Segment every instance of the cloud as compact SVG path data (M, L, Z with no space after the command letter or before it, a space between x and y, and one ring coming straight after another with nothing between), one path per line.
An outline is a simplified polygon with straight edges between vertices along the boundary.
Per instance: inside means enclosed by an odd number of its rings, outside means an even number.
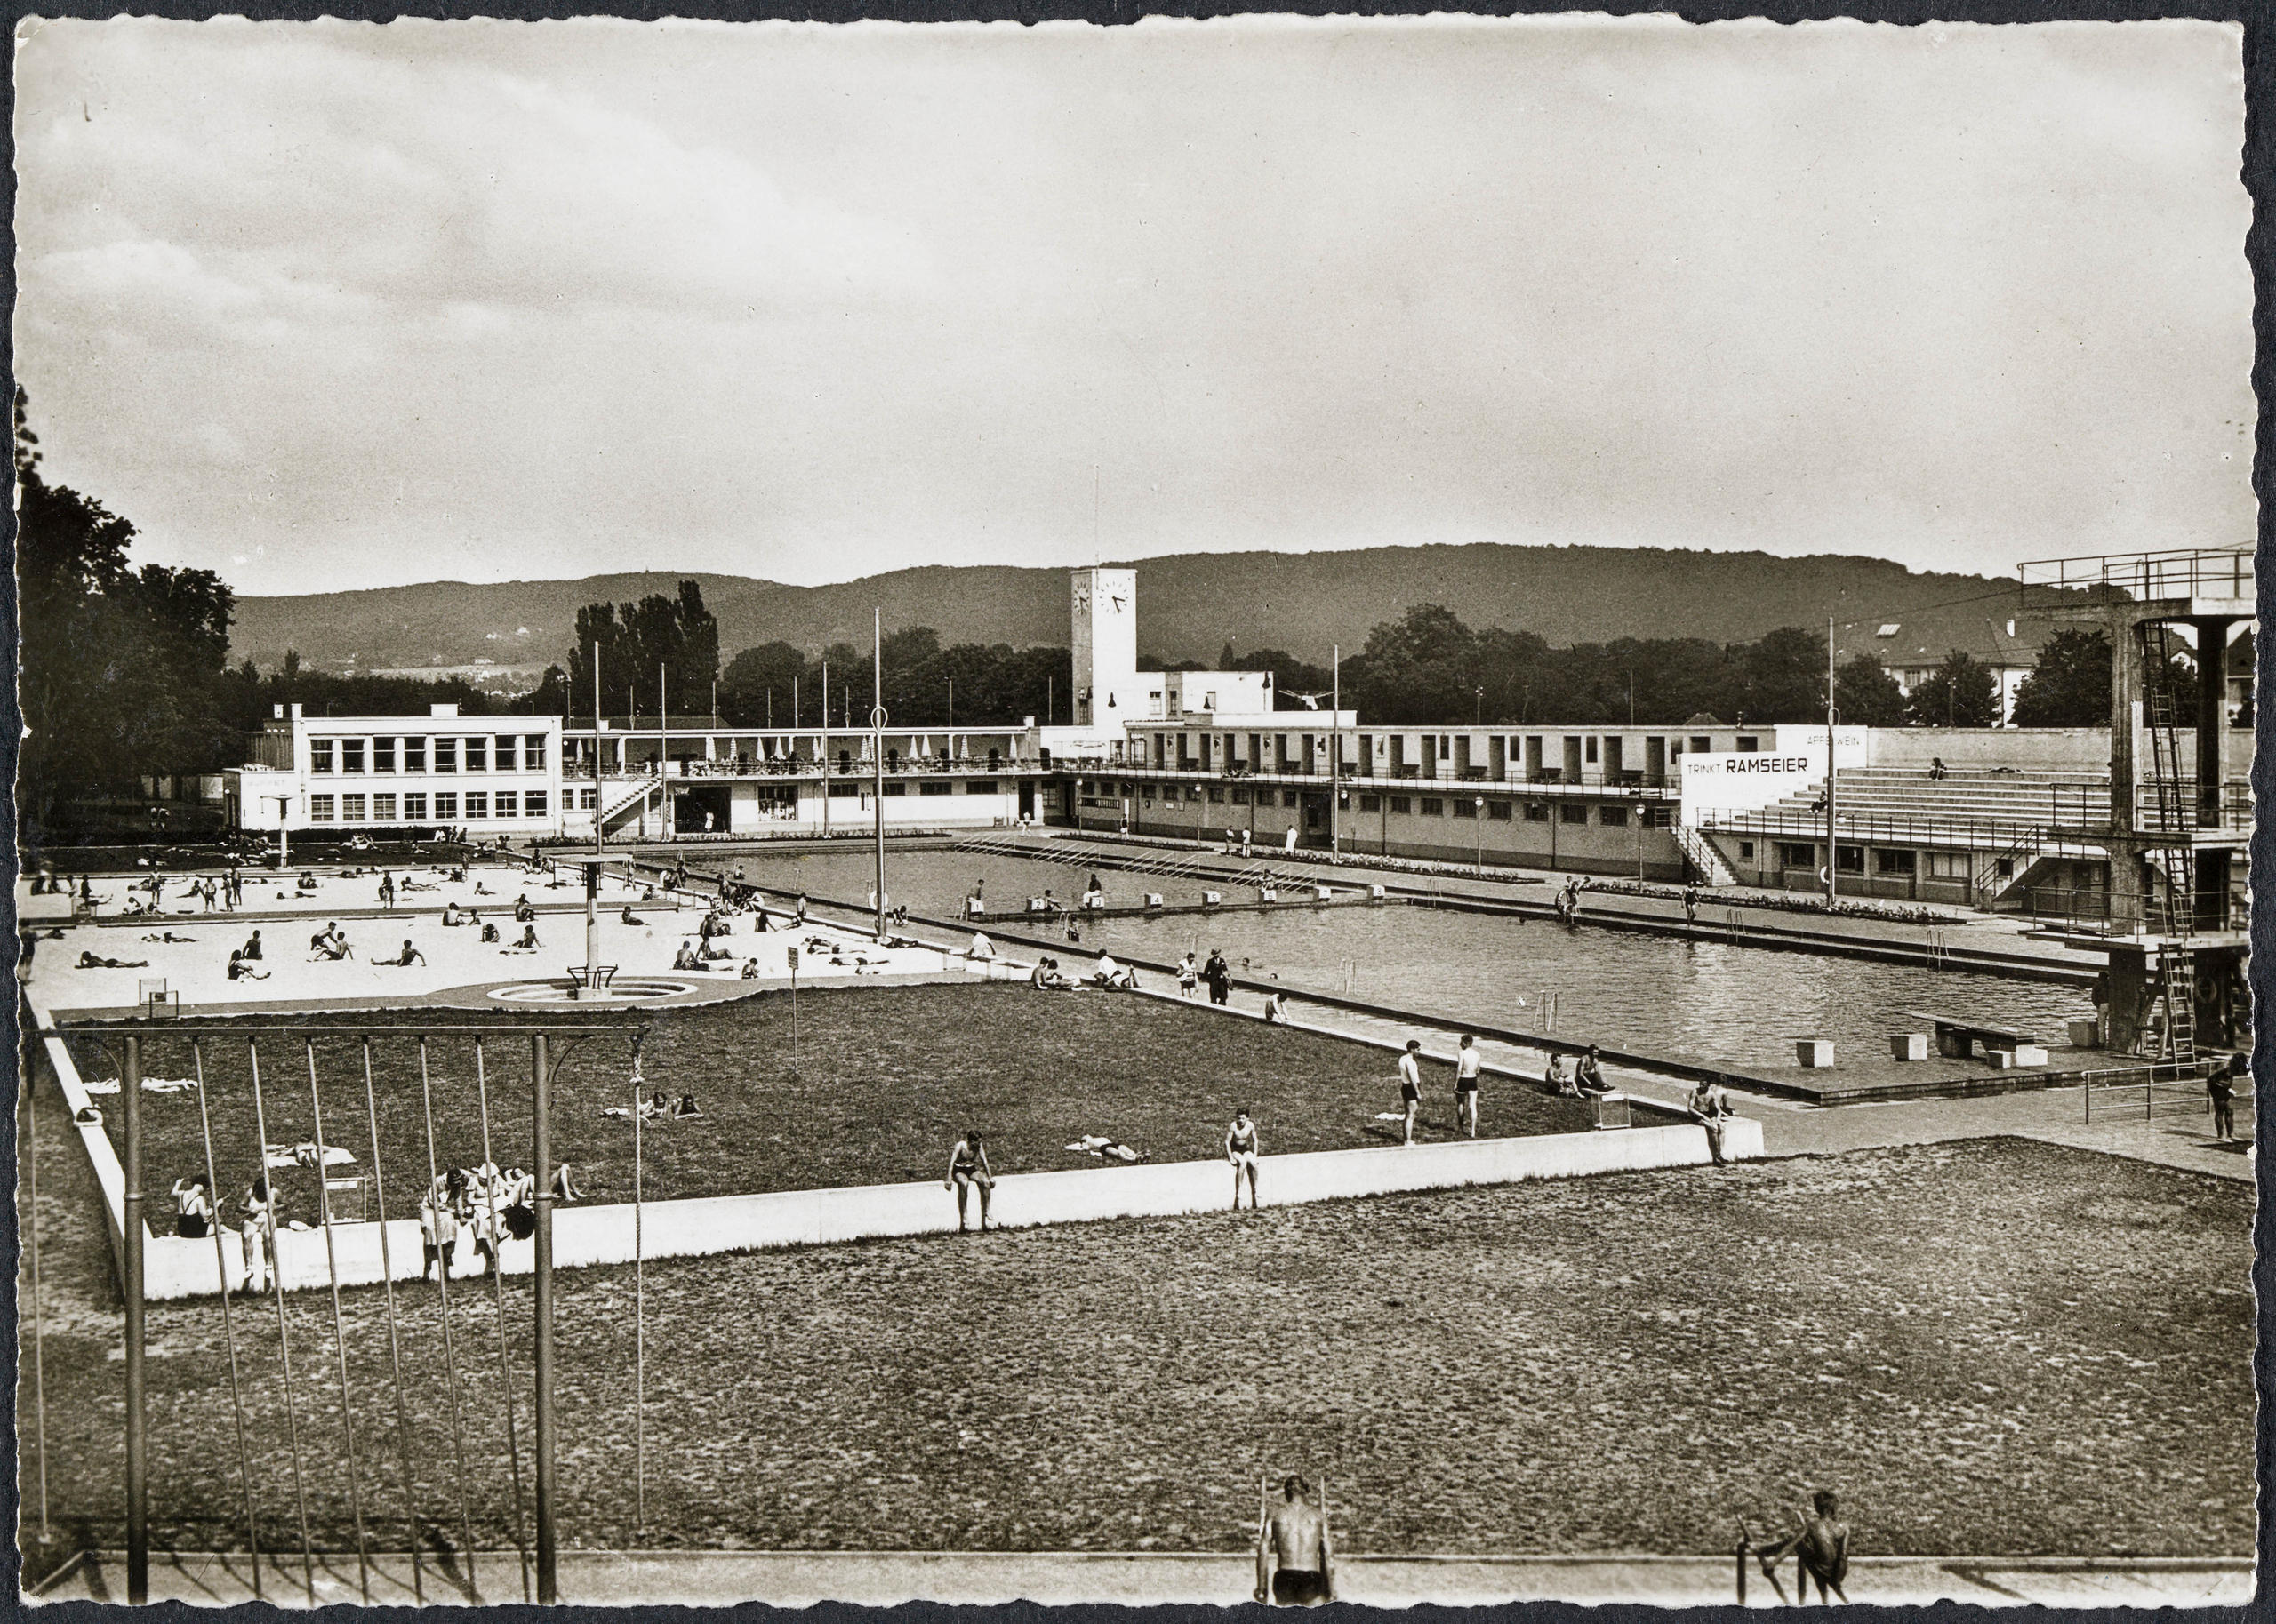
M918 296L928 281L926 248L908 229L813 198L793 199L752 158L540 78L470 62L394 60L360 49L370 31L352 25L232 24L45 28L36 43L73 31L88 96L72 93L71 74L26 76L34 95L20 114L22 244L28 268L59 295L77 295L131 315L138 299L173 318L284 322L301 328L437 311L462 324L475 307L749 311L826 299Z

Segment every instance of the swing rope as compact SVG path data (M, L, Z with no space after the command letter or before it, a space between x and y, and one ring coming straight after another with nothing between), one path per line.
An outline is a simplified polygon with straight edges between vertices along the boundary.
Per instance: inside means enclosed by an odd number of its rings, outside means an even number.
M480 1604L458 1381L451 1324L448 1289L449 1263L438 1238L435 1245L441 1324L462 1533L469 1602ZM430 1202L440 1199L441 1177L437 1165L427 1037L418 1040L427 1155L430 1178L429 1190Z
M34 1382L42 1544L52 1543L47 1482L48 1452L45 1418L44 1372L44 1312L41 1274L38 1204L36 1121L36 1072L27 1067L24 1096L26 1113L26 1164L28 1178L28 1199L29 1216L31 1293L34 1326Z
M643 1038L636 1036L632 1060L632 1112L635 1138L636 1409L636 1531L645 1532L645 1282L644 1261L644 1156L641 1127L645 1107L641 1048Z
M353 1420L353 1396L349 1377L339 1276L325 1152L326 1146L322 1123L320 1092L313 1038L303 1040L311 1092L320 1220L325 1241L342 1405L341 1416L349 1492L357 1543L359 1591L364 1605L371 1604L369 1551L362 1508L361 1475Z
M311 1608L317 1606L314 1559L293 1388L284 1297L275 1220L276 1192L268 1179L267 1140L257 1040L248 1040L258 1146L259 1179L265 1195L263 1212L255 1220L256 1230L265 1224L268 1266L276 1307L294 1489L303 1548L306 1590Z
M209 1220L221 1292L221 1309L229 1368L230 1392L252 1568L252 1583L255 1599L263 1599L260 1548L253 1505L248 1440L231 1302L232 1293L223 1245L218 1180L203 1068L203 1042L192 1041L194 1072L196 1084L208 1189L212 1197Z
M424 1605L418 1498L409 1431L388 1227L370 1038L361 1040L371 1145L375 1215L377 1219L397 1420L397 1428L409 1533L415 1604Z
M510 1361L506 1335L502 1274L501 1268L495 1179L485 1173L485 1200L489 1219L489 1269L493 1280L497 1343L513 1497L515 1538L520 1559L525 1603L532 1601L531 1580ZM486 1168L495 1169L487 1095L484 1041L478 1037L474 1042L484 1163Z

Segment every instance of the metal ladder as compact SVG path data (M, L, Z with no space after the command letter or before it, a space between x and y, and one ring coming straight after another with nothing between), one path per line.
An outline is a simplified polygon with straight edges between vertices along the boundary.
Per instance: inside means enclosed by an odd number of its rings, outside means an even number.
M2194 1018L2196 1000L2195 954L2189 943L2195 924L2194 869L2192 848L2186 844L2152 849L2148 857L2162 884L2158 915L2165 940L2159 952L2157 1004L2164 1019L2144 1024L2141 1047L2152 1058L2188 1063L2195 1060ZM2184 777L2171 674L2176 646L2170 626L2154 621L2143 627L2144 716L2151 740L2151 782L2158 831L2188 839L2195 820L2193 778Z

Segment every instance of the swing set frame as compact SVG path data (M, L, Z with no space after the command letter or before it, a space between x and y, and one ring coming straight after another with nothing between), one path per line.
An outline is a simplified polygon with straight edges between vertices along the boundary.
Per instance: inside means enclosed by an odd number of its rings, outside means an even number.
M533 1411L534 1419L535 1598L542 1605L557 1602L555 1471L553 1230L554 1191L549 1121L552 1081L570 1052L589 1039L610 1035L630 1039L635 1078L649 1026L638 1021L604 1023L566 1021L389 1025L235 1022L202 1024L146 1018L59 1025L40 1035L98 1042L119 1061L124 1188L122 1229L126 1450L127 1600L137 1606L148 1601L149 1549L146 1387L145 1238L141 1114L142 1050L146 1037L188 1043L196 1060L201 1123L205 1120L204 1044L246 1042L252 1057L256 1111L260 1112L260 1039L299 1043L306 1055L321 1145L321 1102L315 1054L317 1041L361 1043L376 1177L379 1152L370 1071L371 1044L377 1039L403 1039L418 1043L432 1162L431 1098L427 1079L427 1039L459 1036L475 1040L485 1162L490 1156L485 1040L529 1040L534 1215ZM397 1428L406 1497L410 1500L414 1591L423 1603L415 1486L394 1330L392 1265L387 1267L392 1364L396 1365ZM347 1452L363 1600L370 1604L370 1566L352 1426L349 1421ZM289 1347L284 1348L287 1400L309 1604L317 1605L314 1556L300 1478L298 1425L290 1399ZM320 1199L336 1331L341 1310L329 1200L320 1196ZM522 1494L509 1384L507 1390L507 1432L513 1468L517 1544L522 1544ZM221 1278L224 1330L229 1344L233 1401L238 1387L235 1332L226 1269ZM252 1490L241 1403L236 1409L240 1473L252 1540ZM467 1530L469 1586L473 1562L462 1444L459 1444L461 1518ZM494 1263L490 1268L498 1301L500 1359L505 1364L502 1284ZM281 1344L284 1326L284 1285L270 1260ZM344 1339L339 1336L343 1421L349 1416ZM250 1550L255 1594L260 1594L260 1554L256 1542ZM387 1215L382 1184L377 1216L384 1260ZM217 1209L210 1223L220 1262L219 1189L212 1189ZM448 1351L447 1278L441 1283ZM524 1600L530 1599L530 1564L523 1566ZM210 1130L207 1136L209 1185L212 1175ZM452 1380L455 1444L457 1395Z

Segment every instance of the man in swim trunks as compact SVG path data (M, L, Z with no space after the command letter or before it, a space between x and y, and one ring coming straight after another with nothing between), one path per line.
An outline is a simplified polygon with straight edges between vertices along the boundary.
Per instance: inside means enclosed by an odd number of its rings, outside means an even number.
M1456 1118L1458 1126L1466 1125L1470 1138L1477 1135L1479 1081L1482 1066L1482 1055L1471 1034L1464 1034L1460 1040L1455 1085Z
M988 1227L993 1181L985 1154L982 1137L978 1131L968 1131L953 1148L944 1188L953 1189L957 1197L960 1235L966 1232L966 1220L968 1190L976 1187L980 1195L980 1228L984 1233Z
M1419 1062L1420 1040L1409 1039L1398 1062L1404 1120L1403 1126L1404 1143L1411 1146L1414 1141L1414 1131L1421 1097Z
M1831 1490L1815 1491L1810 1513L1797 1512L1798 1528L1785 1539L1761 1548L1756 1555L1763 1572L1775 1579L1775 1564L1790 1553L1797 1559L1797 1604L1807 1604L1809 1583L1816 1581L1820 1605L1829 1601L1829 1590L1847 1604L1845 1584L1847 1568L1848 1526L1838 1518L1838 1497Z
M1225 1151L1233 1171L1233 1210L1238 1212L1244 1172L1247 1177L1252 1211L1257 1207L1257 1164L1261 1148L1257 1130L1243 1108L1237 1110L1226 1134Z
M1310 1486L1299 1474L1285 1478L1282 1501L1268 1508L1258 1533L1255 1600L1282 1605L1317 1605L1334 1600L1331 1540L1325 1516L1310 1500Z

